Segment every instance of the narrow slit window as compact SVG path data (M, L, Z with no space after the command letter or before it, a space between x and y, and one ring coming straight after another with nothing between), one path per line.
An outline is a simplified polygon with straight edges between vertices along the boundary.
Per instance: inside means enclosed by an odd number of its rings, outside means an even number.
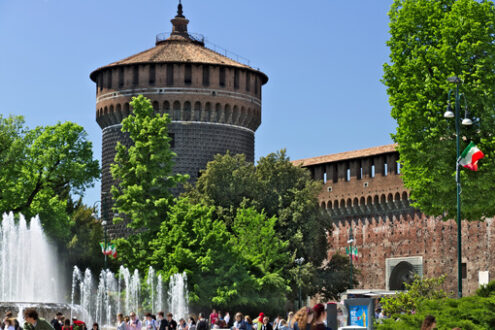
M119 67L119 72L118 76L119 82L119 87L123 87L124 85L124 69L122 66L120 69Z
M156 69L155 64L150 64L149 71L149 83L150 85L154 85L155 84L156 76Z
M250 91L250 73L248 72L246 72L246 91Z
M219 84L221 87L225 87L225 69L224 67L220 67L219 74Z
M134 86L138 85L139 81L139 68L137 65L133 67L133 84Z
M234 88L237 89L239 88L239 71L240 70L236 69L234 71Z
M255 85L254 87L255 95L258 95L259 93L258 89L259 87L258 79L256 76L254 80Z
M210 70L209 66L205 65L203 65L203 86L209 86L210 82Z
M188 85L190 85L192 82L192 65L190 64L185 64L185 68L184 83Z
M167 84L168 86L172 86L174 82L174 65L172 64L167 64L166 72L167 76Z

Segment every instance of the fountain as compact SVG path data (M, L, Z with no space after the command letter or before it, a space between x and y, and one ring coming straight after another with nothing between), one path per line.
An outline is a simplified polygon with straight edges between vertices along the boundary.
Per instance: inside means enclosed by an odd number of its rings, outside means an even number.
M34 216L28 224L23 216L16 222L12 213L4 214L0 227L0 315L4 315L7 310L17 311L19 320L22 321L22 310L29 307L35 307L43 318L50 319L59 311L68 317L76 317L89 325L96 321L103 326L114 326L117 312L127 315L134 311L139 315L147 311L156 313L164 309L166 298L170 310L176 318L187 317L188 312L187 299L187 278L185 273L171 275L167 298L165 297L162 276L149 266L146 282L142 283L137 269L132 272L127 268L121 266L117 275L108 270L102 270L96 278L88 268L83 272L75 265L72 274L72 285L70 295L64 293L63 273L55 250L44 235L39 218ZM64 302L64 297L70 297L70 304Z

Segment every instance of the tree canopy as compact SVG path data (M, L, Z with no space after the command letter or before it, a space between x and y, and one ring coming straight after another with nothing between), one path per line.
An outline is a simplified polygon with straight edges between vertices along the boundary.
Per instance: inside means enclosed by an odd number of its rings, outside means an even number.
M402 176L405 184L411 191L411 198L422 211L430 215L445 215L449 218L454 218L456 209L455 174L456 164L455 121L442 117L447 105L448 91L456 86L446 81L448 77L456 75L463 81L460 90L462 94L462 117L466 113L476 122L472 127L461 126L461 151L472 139L485 154L485 158L480 162L479 172L461 171L462 185L463 217L472 220L493 216L495 212L495 198L491 183L495 181L494 161L495 151L495 127L493 123L495 116L495 46L495 8L492 1L458 0L395 0L389 13L391 37L387 44L390 49L390 62L384 65L384 80L392 109L391 113L398 125L396 133L392 135L399 147ZM450 103L454 103L453 95Z
M91 142L87 141L84 129L75 123L67 122L49 126L39 126L33 129L28 129L25 125L22 117L16 116L4 117L0 115L0 212L12 211L25 214L28 218L39 214L44 228L48 235L60 242L67 240L70 236L69 223L70 225L68 202L72 196L81 195L85 189L93 185L94 180L99 177L99 170L98 161L93 159Z

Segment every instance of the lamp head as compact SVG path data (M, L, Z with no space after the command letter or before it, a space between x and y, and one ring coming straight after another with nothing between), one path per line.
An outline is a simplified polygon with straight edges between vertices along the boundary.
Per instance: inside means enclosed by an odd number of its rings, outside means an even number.
M469 126L473 124L472 120L466 117L466 118L463 119L461 123L463 124L461 125Z
M102 221L102 226L106 226L107 225L107 221L105 220Z
M453 83L460 83L462 82L461 79L456 76L450 76L452 77L448 77L447 80L448 82Z
M454 118L455 116L455 115L450 109L446 109L448 110L444 113L444 118Z

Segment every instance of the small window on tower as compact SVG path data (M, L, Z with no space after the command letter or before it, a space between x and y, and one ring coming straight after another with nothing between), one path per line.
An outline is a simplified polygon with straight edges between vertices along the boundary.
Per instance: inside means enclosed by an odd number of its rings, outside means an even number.
M239 88L239 71L240 70L236 69L234 71L234 88L237 89Z
M174 65L172 64L167 64L167 73L166 71L167 77L167 84L168 86L172 86L174 82Z
M119 69L119 87L123 87L124 85L124 69L125 68L121 67Z
M149 71L149 83L150 85L154 85L155 83L156 75L156 71L155 64L150 64Z
M209 86L210 82L210 69L208 65L203 65L202 69L203 71L203 86Z
M192 83L192 65L190 64L185 64L185 70L184 83L189 85L190 84Z
M221 87L225 87L225 69L224 67L220 67L219 72L219 84Z
M246 91L250 91L250 73L246 71Z
M256 95L260 94L259 93L259 89L258 91L259 87L258 79L256 76L254 80L255 84L254 88L255 94Z
M139 66L137 65L136 64L133 68L133 84L134 86L138 85L139 81Z

